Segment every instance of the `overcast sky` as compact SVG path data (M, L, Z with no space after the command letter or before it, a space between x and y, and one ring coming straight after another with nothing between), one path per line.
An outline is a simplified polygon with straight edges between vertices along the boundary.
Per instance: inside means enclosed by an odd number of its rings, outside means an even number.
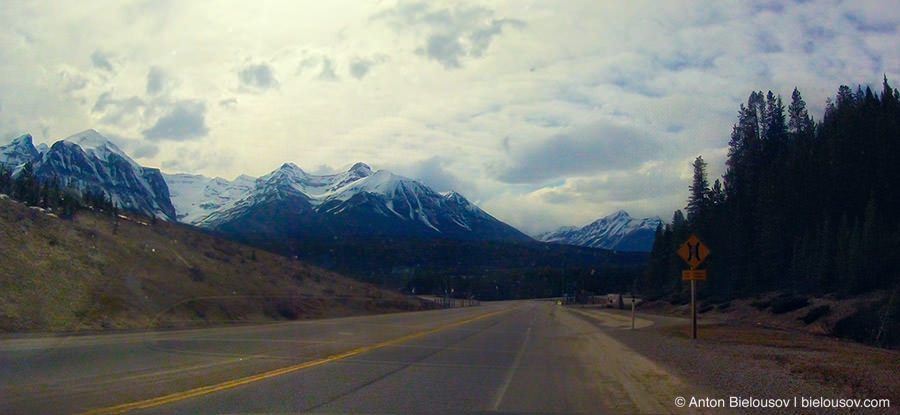
M880 86L883 73L900 86L900 9L895 1L580 1L414 2L333 0L325 1L7 1L0 5L0 134L31 133L37 142L49 143L92 127L113 140L139 162L170 173L185 172L232 179L242 173L260 177L289 161L312 173L334 172L360 161L420 180L440 191L455 189L496 217L532 234L562 225L582 225L621 208L636 216L660 216L666 220L685 204L692 160L701 153L710 164L711 180L722 174L728 139L740 105L753 90L772 90L788 101L793 87L798 87L818 120L825 100L840 84Z

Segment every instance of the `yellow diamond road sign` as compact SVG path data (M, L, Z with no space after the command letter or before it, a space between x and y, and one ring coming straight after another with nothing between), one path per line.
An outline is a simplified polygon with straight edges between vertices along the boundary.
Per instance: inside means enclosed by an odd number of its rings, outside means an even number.
M677 253L693 268L699 266L706 258L709 255L710 251L696 235L691 235L685 243L678 249Z

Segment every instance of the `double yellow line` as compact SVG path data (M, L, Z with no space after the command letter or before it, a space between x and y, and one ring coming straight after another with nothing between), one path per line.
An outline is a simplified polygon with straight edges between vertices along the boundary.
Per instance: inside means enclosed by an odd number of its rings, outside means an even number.
M166 395L154 398L117 405L109 407L94 409L81 413L81 415L98 415L119 414L141 409L146 409L208 394L215 392L233 388L259 381L346 358L432 334L437 332L467 324L509 311L509 309L504 309L455 322L433 329L418 332L395 339L373 345L361 347L323 358L302 363L246 377Z

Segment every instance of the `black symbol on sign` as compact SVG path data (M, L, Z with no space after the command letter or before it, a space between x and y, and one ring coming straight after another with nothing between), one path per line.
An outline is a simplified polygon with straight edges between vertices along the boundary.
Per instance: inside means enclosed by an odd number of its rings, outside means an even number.
M701 244L700 242L695 243L697 244L692 245L688 242L686 242L686 246L688 247L689 253L687 261L690 262L692 258L696 258L697 261L701 261L701 259L699 253L699 248Z

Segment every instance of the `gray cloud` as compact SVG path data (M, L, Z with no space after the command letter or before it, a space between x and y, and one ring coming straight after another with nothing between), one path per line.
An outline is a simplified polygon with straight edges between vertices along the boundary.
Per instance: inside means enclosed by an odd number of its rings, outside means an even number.
M299 75L307 70L315 67L317 63L317 58L310 56L305 56L299 63L295 72L295 75Z
M512 163L506 166L492 169L497 179L507 183L538 183L559 178L633 168L646 161L655 159L660 153L661 143L637 128L606 122L600 122L588 126L574 129L569 133L557 135L545 140L516 148L515 142L509 142Z
M153 157L159 153L160 149L156 144L150 143L140 139L128 138L109 132L103 131L101 133L129 155L135 158L148 158Z
M155 95L160 93L164 91L166 87L166 81L167 77L164 71L157 67L151 67L148 73L147 79L146 90L147 94L151 95Z
M91 110L91 114L96 114L101 116L100 120L104 123L109 124L122 126L134 123L140 119L141 113L147 106L145 102L139 97L132 97L121 99L113 98L112 92L108 91L101 94L97 99Z
M133 157L138 158L150 158L156 156L160 150L158 146L153 144L147 143L143 144L133 148L130 153Z
M896 32L897 26L897 22L889 21L874 21L856 13L847 13L843 16L855 26L856 30L865 33L881 33L892 34Z
M413 178L421 181L438 192L453 191L463 192L467 190L459 178L452 172L446 168L447 160L437 156L423 160L406 168L400 167L397 171L404 171L404 173Z
M89 83L87 78L77 73L73 73L66 70L61 70L58 74L60 83L64 92L69 92L78 91L84 89Z
M97 50L91 54L91 61L94 66L98 68L109 72L113 72L114 68L110 59L111 55L105 53Z
M333 62L328 58L322 58L321 71L316 79L323 80L336 80L338 79Z
M173 108L170 112L158 119L156 123L150 128L142 131L145 138L152 140L164 140L183 141L195 139L207 135L209 130L205 123L206 106L202 101L190 100L183 100L175 103Z
M320 69L314 77L318 80L333 81L339 79L334 61L331 57L320 54L309 55L308 52L304 52L304 57L298 65L295 74L299 75L317 67ZM350 66L351 76L359 79L367 73L371 62L363 59L355 59Z
M448 68L457 68L461 67L459 58L465 56L466 52L459 40L455 35L449 35L435 34L428 37L425 47L417 49L417 53L438 61Z
M356 79L361 79L367 75L373 66L387 61L387 57L384 55L378 55L372 58L355 58L351 60L349 68L351 76Z
M483 56L495 37L499 36L505 26L518 27L524 26L524 22L513 19L495 18L492 10L480 7L457 6L453 8L433 10L429 3L405 3L394 9L376 15L374 19L384 19L397 33L403 33L412 29L415 34L424 34L424 42L415 49L416 53L441 64L446 68L458 68L462 66L461 59L469 57L475 58Z
M259 64L251 64L245 67L238 72L238 77L242 85L248 87L259 90L264 90L277 87L278 83L271 66L265 63L261 63Z
M330 175L340 173L340 171L326 164L320 164L308 173L315 175Z
M207 168L229 168L235 164L235 155L228 153L224 153L217 151L217 149L206 146L196 146L178 145L175 149L175 158L167 160L161 161L161 167L164 171L175 172L193 172Z
M350 64L350 68L351 76L357 79L362 79L368 72L371 66L371 64L368 60L355 60Z

